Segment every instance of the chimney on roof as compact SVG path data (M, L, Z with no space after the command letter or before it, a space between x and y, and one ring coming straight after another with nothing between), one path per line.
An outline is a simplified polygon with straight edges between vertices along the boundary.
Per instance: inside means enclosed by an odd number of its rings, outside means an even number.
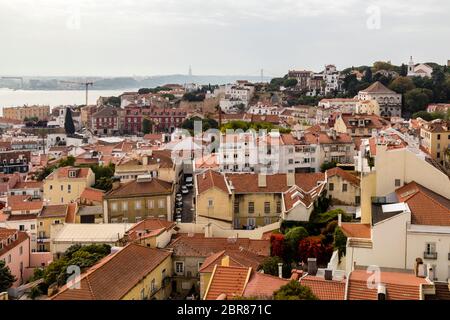
M312 275L316 275L317 273L317 259L315 258L308 258L307 261L308 274Z
M221 266L228 266L226 267L230 266L230 262L229 255L228 257L227 255L223 257L221 261Z
M279 278L282 278L282 271L283 263L278 263L278 274Z
M377 292L378 300L386 300L386 286L383 284L379 284L377 288Z
M329 269L326 269L324 273L324 279L327 280L332 280L333 278L333 270Z
M289 187L293 187L291 186L295 185L295 173L293 172L288 172L287 174L286 172L287 186Z
M115 190L119 188L120 186L120 178L113 178L112 185L112 190Z
M258 187L267 187L266 174L261 173L259 174L258 175Z

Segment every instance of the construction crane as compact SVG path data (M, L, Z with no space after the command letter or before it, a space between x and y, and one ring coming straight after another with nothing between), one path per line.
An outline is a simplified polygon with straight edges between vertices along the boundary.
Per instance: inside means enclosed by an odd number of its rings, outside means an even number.
M82 82L66 81L61 81L59 82L65 83L76 84L85 86L85 87L86 104L85 104L87 107L88 103L88 89L89 85L93 86L94 84L94 82Z

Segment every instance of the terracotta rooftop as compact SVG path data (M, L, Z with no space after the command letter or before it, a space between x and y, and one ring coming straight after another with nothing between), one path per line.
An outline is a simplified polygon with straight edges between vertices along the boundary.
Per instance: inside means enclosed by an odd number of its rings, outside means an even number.
M36 188L42 189L43 187L43 182L41 181L29 181L23 182L25 181L20 181L16 183L12 189L38 189Z
M135 244L129 244L119 251L106 257L89 269L86 273L81 275L80 289L72 290L64 286L59 293L52 297L53 300L120 300L146 276L151 273L154 269L170 256L170 252L163 250L151 248Z
M230 193L229 192L227 185L225 181L224 175L218 172L211 170L209 170L204 173L196 175L196 184L198 189L198 193L200 194L212 188L217 188L222 191L226 193Z
M61 205L48 205L44 206L41 212L38 216L39 218L56 217L66 217L68 210L68 204L65 204Z
M356 176L353 174L338 167L334 167L336 168L328 169L326 172L328 178L335 176L339 176L343 179L351 183L356 186L359 186L360 184L360 179Z
M156 178L152 178L151 180L142 181L134 180L120 185L120 187L116 189L111 190L104 195L104 199L111 199L119 197L126 197L143 196L163 194L168 194L172 193L172 184L168 182Z
M176 224L176 223L170 221L154 218L147 218L135 224L133 227L128 230L128 236L131 241L144 237L151 235L157 235L164 231L172 229Z
M413 181L396 190L396 194L400 202L406 202L411 210L411 220L412 224L442 226L450 226L450 200L436 193Z
M221 295L226 295L226 299L231 299L235 296L242 296L249 277L252 269L244 267L220 266L218 264L215 268L211 277L209 285L204 298L206 300L215 300Z
M226 249L211 255L205 259L199 272L212 272L216 264L220 265L223 258L228 257L230 266L251 267L256 271L260 265L266 257L258 255L250 251L243 249L241 250L237 249Z
M300 284L309 287L312 291L315 296L320 300L345 300L345 293L346 279L340 281L334 280L326 280L322 277L307 275L300 279Z
M198 235L183 234L175 238L167 247L169 248L173 248L175 256L186 256L207 257L215 253L228 249L235 250L240 250L241 247L246 250L262 256L269 256L270 252L270 240L255 240L247 238L218 238L214 237L210 238L205 238L204 236Z
M76 214L78 210L78 205L75 201L75 203L69 203L68 205L67 212L65 220L66 223L75 223L76 218Z
M226 178L231 181L236 193L254 193L258 192L265 193L279 193L287 191L290 187L287 182L287 174L278 174L266 175L266 187L258 187L258 174L250 173L243 173L241 174L226 174ZM306 192L318 186L318 183L325 180L325 173L295 173L295 184Z
M347 237L358 238L371 238L371 228L370 224L352 223L341 223L341 228L344 233Z
M381 93L392 94L396 94L396 92L388 88L378 81L377 81L371 85L367 88L363 90L359 91L361 92L368 93Z
M252 272L250 279L247 284L244 291L243 296L248 298L253 297L263 298L270 299L273 297L273 293L278 290L281 286L286 285L289 281L289 280L266 274L257 272Z
M428 284L427 279L416 277L413 273L393 272L380 271L380 283L386 285L386 300L420 300L420 286L423 284ZM347 297L348 300L378 300L377 288L368 288L368 280L373 274L364 270L357 269L351 272L349 279Z
M79 178L85 178L88 176L89 172L93 173L92 172L90 168L79 168L67 166L65 167L61 167L52 172L49 176L47 176L45 180L50 180L54 178L56 176L59 178L68 178L72 179ZM69 172L71 171L75 171L75 177L69 177Z
M32 201L31 196L8 196L7 199L8 205L11 209L11 211L31 211L40 210L43 206L43 201L39 200L33 200Z
M93 188L89 187L86 187L83 191L80 196L80 199L84 199L97 202L101 202L103 201L103 197L105 193L103 190Z

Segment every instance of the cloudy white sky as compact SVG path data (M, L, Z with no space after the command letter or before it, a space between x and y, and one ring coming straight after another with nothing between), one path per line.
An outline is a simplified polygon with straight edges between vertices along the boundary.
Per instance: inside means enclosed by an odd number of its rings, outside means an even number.
M194 74L238 74L257 75L259 69L264 68L267 75L275 76L293 68L320 70L324 64L333 63L342 68L353 65L369 64L377 60L390 60L394 63L406 62L411 54L418 61L434 61L444 64L450 57L450 0L204 0L0 0L0 75L82 75L117 76L186 73L190 64Z

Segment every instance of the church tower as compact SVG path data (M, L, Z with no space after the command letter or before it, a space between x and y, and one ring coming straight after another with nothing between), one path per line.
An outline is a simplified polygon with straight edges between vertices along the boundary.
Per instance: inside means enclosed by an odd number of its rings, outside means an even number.
M410 60L408 66L408 71L407 76L415 76L415 74L414 69L415 65L413 61L412 57L411 55Z

